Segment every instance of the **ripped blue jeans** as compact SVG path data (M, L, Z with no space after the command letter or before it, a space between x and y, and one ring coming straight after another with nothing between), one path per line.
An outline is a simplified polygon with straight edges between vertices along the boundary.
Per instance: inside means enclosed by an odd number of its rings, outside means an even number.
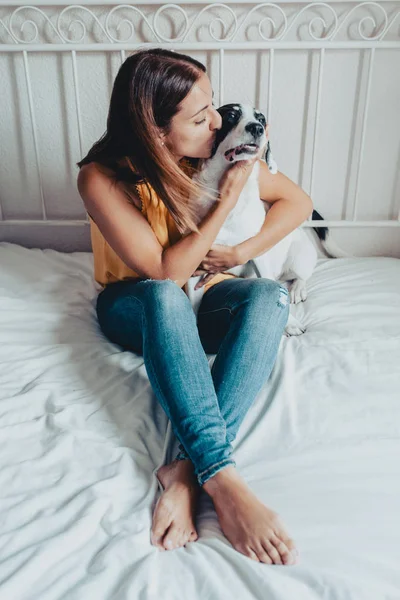
M97 316L101 330L110 341L143 356L146 369L152 388L171 423L172 430L180 444L177 459L190 459L194 466L194 472L201 486L224 467L237 464L232 457L233 449L231 445L248 410L271 373L289 314L290 301L287 289L277 282L265 278L251 279L231 279L220 281L205 292L196 318L187 294L172 280L140 279L119 281L108 285L98 295L96 305ZM206 354L216 354L211 371Z

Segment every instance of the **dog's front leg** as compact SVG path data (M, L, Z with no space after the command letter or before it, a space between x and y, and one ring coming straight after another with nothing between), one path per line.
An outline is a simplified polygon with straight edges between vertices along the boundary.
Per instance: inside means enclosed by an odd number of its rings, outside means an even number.
M278 282L276 267L274 272L272 265L274 263L272 253L265 253L265 254L255 258L250 262L253 262L255 271L257 272L259 277L267 278ZM284 332L287 337L300 335L305 332L305 328L301 322L289 312L288 320ZM283 291L282 295L286 295Z

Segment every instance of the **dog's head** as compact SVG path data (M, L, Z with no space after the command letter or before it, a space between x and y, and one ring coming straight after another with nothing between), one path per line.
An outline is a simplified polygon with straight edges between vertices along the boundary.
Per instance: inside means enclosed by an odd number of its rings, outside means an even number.
M223 159L227 164L231 164L236 161L248 159L262 149L262 158L265 159L271 172L276 173L277 171L276 164L272 156L266 130L266 119L264 115L261 111L255 109L251 106L237 103L224 105L217 109L222 118L222 124L221 129L217 130L212 152L209 160L217 156Z

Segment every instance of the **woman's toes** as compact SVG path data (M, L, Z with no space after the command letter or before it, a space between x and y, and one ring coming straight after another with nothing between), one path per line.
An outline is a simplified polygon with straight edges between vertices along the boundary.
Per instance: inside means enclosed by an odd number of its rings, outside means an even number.
M161 549L163 549L163 536L166 530L168 529L169 523L165 524L165 523L160 522L156 525L153 525L153 527L151 531L151 543L155 546Z
M184 544L186 547L186 544L194 542L198 539L198 535L196 531L192 531L188 536Z
M248 547L249 546L240 545L240 544L236 546L235 545L235 549L242 554L251 559L257 562L261 562L260 561L257 554L253 549Z
M183 547L186 542L187 542L189 538L189 534L187 533L183 533L185 534L181 534L179 538L177 540L176 546L179 547Z
M179 530L177 526L172 523L162 542L163 549L168 550L179 548L185 546L189 542L194 541L198 539L198 535L196 531L191 532L188 530L185 531Z
M293 558L293 564L295 564L299 555L298 551L294 542L294 541L285 535L282 535L281 538L290 552Z
M156 546L160 548L162 547L162 538L164 534L170 525L172 521L172 516L168 512L160 501L160 498L154 510L153 519L151 533L151 543Z
M271 558L264 548L260 546L256 548L256 553L259 561L266 564L272 564L273 562Z
M281 539L277 536L272 536L270 541L275 547L280 555L283 564L291 565L295 563L294 556L292 553L292 546L294 549L294 543L290 539L286 537L288 541L289 545L283 541L283 535Z
M151 542L152 544L160 549L163 549L162 536L163 532L161 528L157 530L152 531L151 536Z
M175 548L175 544L173 540L171 539L164 539L162 543L165 550L172 550Z
M272 560L273 564L279 564L279 565L283 564L279 553L275 546L268 540L262 540L262 545L267 553L269 555Z
M194 541L198 538L197 532L195 531L187 530L183 532L179 542L180 547L184 546L188 543Z
M173 522L166 533L163 540L163 545L165 549L170 550L175 548L179 546L179 544L182 534L182 532Z
M251 559L257 562L263 562L260 558L259 552L256 553L253 549L249 548L246 551L246 555Z

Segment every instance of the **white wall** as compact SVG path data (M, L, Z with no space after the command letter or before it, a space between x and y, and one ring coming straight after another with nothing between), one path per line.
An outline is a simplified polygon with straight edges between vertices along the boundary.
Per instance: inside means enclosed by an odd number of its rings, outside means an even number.
M325 53L319 124L312 191L310 185L319 59L319 50L298 49L286 50L275 47L271 102L269 115L271 148L281 172L300 185L313 199L315 208L328 220L351 219L354 200L370 49L327 49ZM112 83L122 60L117 48L114 52L77 52L79 92L83 134L81 154L76 113L71 53L32 53L28 55L43 190L49 219L81 219L85 217L84 208L76 188L77 162L104 132ZM363 158L360 167L358 220L384 220L397 218L400 202L400 43L396 49L375 49ZM0 53L1 104L0 109L0 197L4 219L41 219L41 198L22 53ZM226 50L224 61L223 102L249 102L267 113L270 58L268 50ZM89 226L23 226L3 223L0 227L0 239L32 247L50 247L66 251L90 250ZM346 250L359 255L387 255L400 257L400 228L333 228L332 235ZM206 64L218 102L219 96L218 51L183 51ZM57 41L45 18L26 9L13 17L16 25L29 18L38 23L38 42L47 43ZM89 14L75 8L64 21L70 23L75 14L86 23L88 30L85 43L104 41L101 30ZM184 21L176 9L159 22L167 36L177 35ZM139 29L137 43L148 41L159 46L140 18L127 11ZM237 40L259 40L256 29L261 16L254 13L254 20ZM292 29L284 39L288 41L309 40L307 24ZM316 15L324 15L328 26L333 23L330 11L322 13L315 10L301 17L306 24ZM47 6L40 8L54 24L62 8ZM355 3L331 3L339 18L353 7ZM196 34L186 41L207 41L211 39L206 28L199 27ZM399 41L399 18L385 36L386 41ZM381 2L390 20L398 9L398 2ZM15 7L0 7L0 18L7 24ZM240 20L253 5L231 5ZM289 20L303 5L282 5ZM102 22L110 8L89 6ZM144 5L139 7L151 20L158 7ZM0 28L0 48L14 41ZM83 30L75 23L69 33L72 39L79 39ZM185 12L192 17L204 6L184 5ZM348 39L346 25L336 37L337 41ZM15 27L21 37L34 35L26 24L23 34ZM381 11L371 8L379 28ZM370 11L359 9L355 23ZM365 36L373 33L367 22L363 25ZM227 24L231 23L229 12L220 12ZM215 22L214 35L222 36L223 32ZM273 35L265 21L264 35ZM279 28L279 14L276 9L273 15ZM207 24L211 18L203 15Z

